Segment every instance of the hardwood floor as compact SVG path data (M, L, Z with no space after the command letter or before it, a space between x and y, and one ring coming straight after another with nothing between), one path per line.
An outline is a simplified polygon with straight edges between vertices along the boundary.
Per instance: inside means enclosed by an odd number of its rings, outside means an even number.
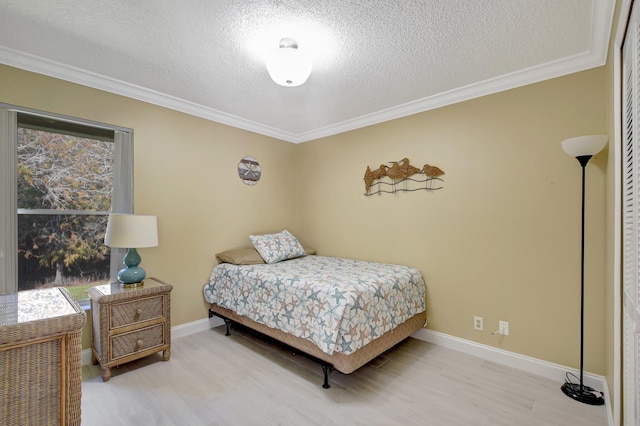
M589 406L573 401L561 392L560 383L468 355L411 338L350 375L333 372L330 377L331 389L322 389L322 370L318 364L236 328L230 337L224 336L224 326L173 340L171 361L163 362L159 354L112 369L112 379L106 383L101 382L99 366L83 366L82 425L341 425L578 425L607 425L605 408Z

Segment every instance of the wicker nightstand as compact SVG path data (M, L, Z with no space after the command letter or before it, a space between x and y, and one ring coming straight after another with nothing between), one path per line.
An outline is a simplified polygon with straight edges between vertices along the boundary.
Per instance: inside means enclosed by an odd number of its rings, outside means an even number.
M143 286L134 288L124 288L120 283L93 287L87 290L91 300L91 310L93 325L92 353L93 363L100 363L102 370L102 378L106 383L111 377L111 367L163 351L163 360L168 361L170 357L170 294L172 286L155 278L146 278Z
M64 288L51 288L39 290L30 290L12 294L0 295L0 425L81 425L81 353L82 349L81 334L87 316Z

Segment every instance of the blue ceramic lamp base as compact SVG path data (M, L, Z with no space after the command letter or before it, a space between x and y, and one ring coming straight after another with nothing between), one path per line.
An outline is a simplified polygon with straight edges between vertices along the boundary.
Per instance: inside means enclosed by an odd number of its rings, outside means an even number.
M138 266L141 262L141 258L135 248L129 248L123 259L123 264L127 267L119 271L118 276L118 280L126 287L135 287L142 286L146 273L144 269Z

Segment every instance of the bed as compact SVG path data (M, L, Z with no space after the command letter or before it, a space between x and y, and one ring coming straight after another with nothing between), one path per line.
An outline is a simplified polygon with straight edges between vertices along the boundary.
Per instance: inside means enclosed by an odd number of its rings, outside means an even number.
M222 263L215 267L203 289L204 297L210 304L210 316L216 315L224 319L229 335L229 326L233 321L277 340L320 361L324 374L323 388L329 388L328 375L331 368L345 374L349 374L400 342L425 325L425 286L420 271L410 267L306 254L310 250L299 249L297 256L268 263L270 256L252 254L252 249L246 249L243 261L231 260L217 254Z

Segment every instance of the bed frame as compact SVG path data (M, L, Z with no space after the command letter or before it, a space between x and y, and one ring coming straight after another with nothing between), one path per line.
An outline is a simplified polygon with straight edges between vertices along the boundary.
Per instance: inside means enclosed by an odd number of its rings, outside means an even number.
M353 353L347 355L337 352L330 355L323 352L311 341L297 337L283 331L266 326L216 304L211 304L208 317L217 316L223 319L226 325L226 336L230 335L230 327L231 323L237 323L274 339L301 352L320 363L324 374L324 382L322 387L326 389L330 388L328 377L330 370L334 369L345 374L351 373L410 336L415 331L423 327L426 321L426 312L417 314L395 328L390 330Z

